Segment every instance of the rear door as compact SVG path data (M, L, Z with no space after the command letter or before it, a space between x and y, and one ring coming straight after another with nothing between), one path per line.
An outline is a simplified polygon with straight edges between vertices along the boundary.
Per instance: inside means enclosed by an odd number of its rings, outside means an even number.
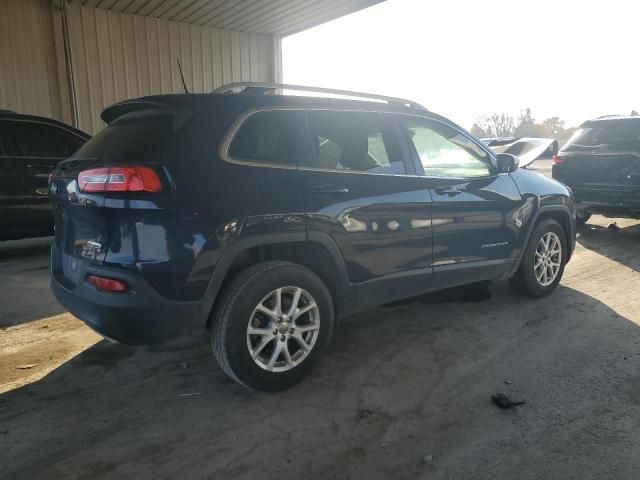
M423 171L425 186L429 188L432 200L433 260L434 274L434 286L441 288L479 281L498 278L510 268L517 253L521 225L516 224L518 211L523 202L515 183L509 175L496 172L489 152L464 132L439 120L412 116L401 116L401 121L408 141L413 150L417 165Z
M326 110L308 110L307 115L307 133L303 136L305 153L299 169L303 185L309 235L325 235L331 238L339 248L346 262L349 280L357 286L358 304L379 303L381 299L406 296L428 290L431 279L431 204L428 191L423 186L408 157L408 151L399 140L398 130L390 115L384 113Z
M14 124L14 133L24 170L24 184L25 200L29 209L29 222L33 225L42 225L53 224L53 216L48 197L48 177L59 162L69 157L85 143L86 139L79 136L71 131L55 125L39 121L16 120Z
M15 121L6 119L0 119L0 238L7 238L14 235L18 235L29 229L29 211L25 183L26 167L19 154L14 131Z

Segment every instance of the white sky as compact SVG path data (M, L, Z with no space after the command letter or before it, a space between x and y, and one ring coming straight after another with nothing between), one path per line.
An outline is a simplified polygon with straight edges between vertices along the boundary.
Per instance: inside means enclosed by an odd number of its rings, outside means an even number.
M283 39L284 82L361 91L410 98L468 128L478 116L495 112L505 112L517 116L520 110L530 106L537 121L557 114L571 127L596 116L640 110L640 0L531 0L526 2L515 0L389 0L370 8Z

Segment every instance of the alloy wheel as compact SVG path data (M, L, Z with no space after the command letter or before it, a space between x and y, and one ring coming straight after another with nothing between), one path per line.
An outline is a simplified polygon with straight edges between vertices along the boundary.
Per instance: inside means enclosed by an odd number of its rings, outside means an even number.
M536 248L534 259L534 270L537 281L540 285L545 287L551 285L556 279L560 270L562 262L562 244L557 234L553 232L546 232L540 239Z
M248 322L246 340L250 356L259 367L265 370L273 372L282 372L287 371L297 366L309 356L317 340L320 326L320 318L319 309L315 300L308 292L301 288L292 286L285 286L272 291L263 298L254 309Z

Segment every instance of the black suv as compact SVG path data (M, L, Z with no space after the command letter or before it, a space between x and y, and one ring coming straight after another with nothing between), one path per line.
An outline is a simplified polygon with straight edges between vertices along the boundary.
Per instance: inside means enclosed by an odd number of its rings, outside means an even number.
M585 122L581 126L554 158L552 176L572 189L576 199L576 212L578 224L586 222L593 213L614 217L640 218L640 116L608 116Z
M301 380L325 350L340 319L359 310L428 292L469 283L509 278L516 289L537 298L555 290L575 246L575 219L571 193L565 186L536 173L517 168L516 157L496 154L456 124L411 102L381 96L365 101L270 94L280 85L229 86L217 93L153 96L116 104L101 113L107 126L55 171L49 188L57 223L51 258L52 289L61 304L104 336L129 344L148 344L163 341L185 328L209 328L214 356L228 375L244 385L263 390L283 389Z
M0 240L13 239L52 234L54 221L48 196L47 182L49 175L59 161L66 159L88 140L89 135L68 125L49 118L20 114L5 110L0 110Z

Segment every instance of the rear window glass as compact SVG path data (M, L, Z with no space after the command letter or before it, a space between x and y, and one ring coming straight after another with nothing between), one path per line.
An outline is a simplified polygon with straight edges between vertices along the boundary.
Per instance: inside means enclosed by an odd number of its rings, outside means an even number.
M296 165L296 112L288 111L270 111L255 113L246 119L234 136L229 146L228 153L229 157L235 160L249 161L256 163L284 165Z
M612 120L599 123L594 123L581 128L577 130L567 143L565 150L573 148L588 147L607 145L619 147L629 146L637 148L640 144L640 121L633 120L621 121Z

